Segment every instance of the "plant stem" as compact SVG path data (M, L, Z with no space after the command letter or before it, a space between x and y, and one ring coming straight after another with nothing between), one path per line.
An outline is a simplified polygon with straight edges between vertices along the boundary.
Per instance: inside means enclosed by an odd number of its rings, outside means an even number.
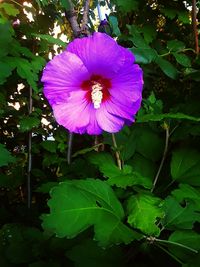
M79 37L79 36L81 32L81 30L77 21L77 17L76 12L74 9L74 6L71 0L68 0L69 6L70 4L70 9L65 11L65 15L71 26L73 32L74 38Z
M197 19L197 13L196 0L192 0L192 19L193 31L194 35L195 47L195 51L197 55L199 54L199 50L198 35Z
M169 132L169 128L167 125L165 130L166 130L165 146L161 162L155 177L151 190L152 193L154 189L158 180L159 176L163 166L167 153L169 141L169 136L170 136Z
M90 0L85 0L84 8L83 17L82 21L81 32L87 34L85 35L89 35L88 26L87 27L88 22L89 10Z
M177 246L188 250L192 252L197 254L198 252L198 251L192 248L187 246L180 243L174 242L173 241L158 239L156 238L153 240L159 243L169 244Z
M32 160L32 131L30 130L28 134L28 162L27 179L27 205L30 210L31 207L31 178ZM32 89L33 88L29 87L29 104L28 111L29 115L31 115L33 106L32 93Z
M115 152L117 163L118 166L121 171L122 167L122 163L120 157L120 153L119 153L115 137L114 133L110 134L112 135L112 139L113 145L116 151Z
M155 245L162 250L167 254L170 256L175 260L182 265L183 265L183 262L181 261L174 255L166 249L160 245L158 244Z
M103 18L100 5L99 6L99 2L97 5L97 9L100 22L101 21L103 21Z
M71 162L71 154L72 148L73 134L72 132L69 132L68 138L68 142L67 157L67 162L70 166Z

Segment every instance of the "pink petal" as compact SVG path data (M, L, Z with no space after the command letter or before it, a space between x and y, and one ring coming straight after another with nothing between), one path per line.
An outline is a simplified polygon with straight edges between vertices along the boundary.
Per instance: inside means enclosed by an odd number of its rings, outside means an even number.
M123 126L124 124L124 120L121 118L114 115L110 114L106 108L106 107L105 103L102 103L100 108L98 110L97 108L96 115L97 121L100 127L105 131L112 133L118 132Z
M112 82L112 87L109 91L109 92L112 97L113 98L119 102L124 105L131 105L132 103L137 101L142 98L143 78L143 76L141 68L136 64L132 64L134 65L130 65L122 70L115 76L112 79L111 84Z
M127 54L125 54L125 49L121 50L121 48L114 39L103 33L99 33L97 32L92 35L88 37L82 38L78 38L76 39L68 45L67 50L68 51L77 55L83 62L91 74L102 75L105 77L110 77L114 74L123 66L125 61L127 58ZM131 59L128 55L129 61L134 60L134 59L132 54Z
M97 121L96 114L96 108L95 110L92 103L90 106L90 121L87 127L87 133L90 135L98 135L102 133L102 130L99 125Z
M85 92L83 91L75 91L70 94L70 95L66 103L59 104L53 106L54 115L58 123L68 129L69 131L77 133L82 134L86 132L86 129L90 121L90 104L88 104L88 102L85 97Z
M68 98L70 92L75 90L79 90L81 85L82 81L86 80L90 77L88 71L81 60L76 55L66 51L56 56L49 62L47 64L43 72L42 81L44 84L44 93L46 97L51 105L58 104L64 101Z

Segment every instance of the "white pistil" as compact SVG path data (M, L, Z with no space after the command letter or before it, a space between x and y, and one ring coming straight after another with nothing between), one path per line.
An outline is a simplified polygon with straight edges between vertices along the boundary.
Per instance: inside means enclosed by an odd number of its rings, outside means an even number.
M101 104L103 98L103 94L102 90L103 88L100 83L95 83L92 87L91 98L94 105L95 110L96 109L100 108L100 104Z

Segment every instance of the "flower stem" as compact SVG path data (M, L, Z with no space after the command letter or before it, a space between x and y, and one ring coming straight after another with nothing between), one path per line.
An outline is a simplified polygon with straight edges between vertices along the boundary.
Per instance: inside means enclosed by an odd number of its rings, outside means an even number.
M155 245L162 250L167 254L170 256L175 260L182 265L183 265L183 262L181 261L174 255L166 249L160 245L158 244Z
M175 242L167 240L165 240L154 238L154 242L155 241L159 243L169 244L177 246L188 250L192 252L197 254L198 252L198 251L192 248L187 246L180 243Z
M31 179L32 161L32 133L31 129L28 133L28 162L27 179L27 205L30 210L31 207ZM29 115L31 115L33 108L32 90L31 86L30 88L29 86L29 102L28 111Z
M195 47L195 51L197 55L199 54L199 50L198 35L197 19L197 11L196 0L192 0L192 19L193 31L194 35Z
M118 166L121 171L122 168L122 163L120 157L120 153L119 153L117 145L116 140L114 133L110 134L112 135L112 139L113 145L116 151L115 152L117 163Z
M98 2L97 7L99 19L101 21L103 21L103 16L101 11L101 7L100 6Z
M88 26L87 27L88 22L89 10L90 0L85 0L83 15L81 30L81 32L87 34L85 35L89 35Z
M163 166L167 153L169 141L170 134L169 133L169 127L167 126L165 127L166 135L165 142L165 146L161 162L155 177L151 190L152 193L154 189L158 180L159 176Z
M70 164L71 164L71 154L72 148L73 134L72 132L69 132L68 141L67 157L67 163Z

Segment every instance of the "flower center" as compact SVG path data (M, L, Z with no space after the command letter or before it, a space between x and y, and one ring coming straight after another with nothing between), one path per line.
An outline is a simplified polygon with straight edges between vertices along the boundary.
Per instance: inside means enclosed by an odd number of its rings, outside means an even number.
M105 101L110 98L110 95L109 90L111 87L111 81L108 79L101 77L103 76L97 75L92 75L90 79L91 80L87 80L82 83L81 88L86 91L87 91L85 96L88 101L93 103L95 109L99 109L101 105L102 102Z
M103 88L101 84L99 83L95 83L92 87L91 98L94 105L95 110L96 109L100 108L100 105L102 101L103 97L103 91L102 93Z

